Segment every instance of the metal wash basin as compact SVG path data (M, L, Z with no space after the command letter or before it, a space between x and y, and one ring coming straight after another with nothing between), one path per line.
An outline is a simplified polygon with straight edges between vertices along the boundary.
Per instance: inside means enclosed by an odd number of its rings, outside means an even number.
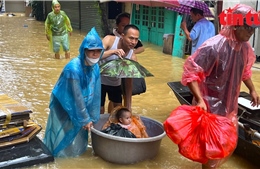
M147 159L151 159L155 157L159 150L162 138L166 135L164 131L163 125L159 122L150 118L145 117L141 116L143 122L146 127L149 138L128 138L109 135L104 133L100 131L105 122L108 120L109 114L102 114L99 121L94 126L91 130L92 145L95 155L99 156L103 159L110 162L114 163L123 164L130 164L139 162Z

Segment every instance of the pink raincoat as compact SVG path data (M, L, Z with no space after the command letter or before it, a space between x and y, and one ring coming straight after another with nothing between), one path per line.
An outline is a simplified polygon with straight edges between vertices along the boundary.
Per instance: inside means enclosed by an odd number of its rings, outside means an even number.
M236 126L237 122L238 98L240 91L241 82L250 78L252 74L251 68L255 61L256 57L249 43L247 42L242 42L237 40L234 33L235 26L231 25L227 25L222 28L219 34L205 41L197 51L187 59L184 65L184 70L181 83L186 86L190 82L197 81L203 98L207 106L209 112L228 117ZM256 12L252 7L241 4L237 4L232 10L233 13L240 13L244 16L250 11L255 14ZM228 157L223 159L209 160L205 165L215 169L229 158Z
M205 41L197 51L187 59L184 65L184 70L181 83L186 86L188 82L197 81L199 85L200 90L209 112L230 118L233 122L237 122L236 116L238 108L238 98L240 91L241 82L250 78L252 74L251 68L256 58L251 46L248 42L241 42L236 39L234 32L235 27L231 25L228 25L223 27L219 34ZM249 11L256 12L253 8L242 4L238 4L232 9L234 13L242 13L244 17Z

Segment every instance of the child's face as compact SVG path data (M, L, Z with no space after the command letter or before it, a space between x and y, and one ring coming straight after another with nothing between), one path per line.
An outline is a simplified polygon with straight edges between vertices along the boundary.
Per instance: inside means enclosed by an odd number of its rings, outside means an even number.
M123 124L126 125L130 124L132 120L131 117L132 116L131 112L124 112L122 117L118 119L120 120L119 121Z

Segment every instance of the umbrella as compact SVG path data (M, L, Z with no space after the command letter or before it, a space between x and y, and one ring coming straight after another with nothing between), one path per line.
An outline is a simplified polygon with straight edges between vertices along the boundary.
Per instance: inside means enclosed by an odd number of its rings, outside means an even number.
M149 71L137 62L129 59L123 58L125 59L117 59L106 62L101 65L100 66L100 72L102 76L114 77L119 78L142 78L150 76L154 76Z
M104 2L114 1L119 2L130 2L130 3L142 5L152 7L177 7L181 5L179 4L178 0L140 0L136 1L130 0L100 0L101 3Z
M179 0L180 6L178 7L167 7L166 9L170 10L183 14L190 14L190 12L191 8L195 8L199 9L203 11L205 17L214 17L214 16L211 12L208 6L205 2L196 0L189 0L185 1L183 0Z

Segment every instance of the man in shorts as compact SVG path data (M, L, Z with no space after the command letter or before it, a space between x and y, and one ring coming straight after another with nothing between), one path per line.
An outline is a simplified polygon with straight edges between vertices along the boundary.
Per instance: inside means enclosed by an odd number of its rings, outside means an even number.
M71 36L72 29L71 25L70 20L64 11L60 10L61 8L60 3L56 0L52 1L52 7L53 11L49 13L45 22L45 30L47 39L50 41L50 45L53 49L53 51L55 54L55 59L60 59L60 54L59 52L61 47L62 47L65 53L65 58L68 59L70 58L69 45L69 35Z
M137 43L139 38L139 28L134 25L126 25L121 36L121 37L114 36L108 35L104 37L102 41L105 51L100 62L100 64L116 59L121 58L126 58L131 59L137 61L136 54L135 56L134 50L133 50ZM108 94L108 96L109 100L113 102L113 107L121 106L122 104L121 78L110 77L106 77L101 75L101 109L100 113L102 114L105 112L104 103L105 105L106 94ZM131 109L132 95L132 79L130 78L126 78L126 86L125 84L126 92L125 105L130 111Z

